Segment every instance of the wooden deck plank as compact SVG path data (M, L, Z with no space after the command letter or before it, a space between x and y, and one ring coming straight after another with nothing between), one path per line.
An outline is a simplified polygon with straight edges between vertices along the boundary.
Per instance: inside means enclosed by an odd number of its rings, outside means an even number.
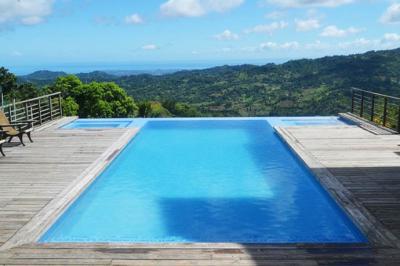
M396 154L400 149L400 135L376 135L355 127L291 127L285 129L297 143L303 147L312 156L331 172L353 195L357 200L362 205L385 226L389 228L399 228L400 226L400 183L400 157ZM393 231L399 239L398 231Z

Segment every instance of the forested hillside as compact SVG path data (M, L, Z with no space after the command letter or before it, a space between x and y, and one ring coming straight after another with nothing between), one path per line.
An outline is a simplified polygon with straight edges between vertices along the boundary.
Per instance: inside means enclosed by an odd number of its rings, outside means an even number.
M400 49L388 51L371 52L359 55L327 57L313 60L297 60L278 65L270 64L262 66L243 65L239 66L225 66L203 70L189 71L184 71L173 74L161 76L140 75L118 78L117 83L137 100L148 99L161 101L168 99L189 103L194 105L204 114L219 116L225 116L298 115L322 115L335 114L348 108L349 96L351 87L358 87L394 95L400 95Z
M169 112L162 111L165 106L177 102L185 104L185 110L191 109L190 114L209 116L258 116L281 115L330 115L345 111L349 108L350 88L357 87L398 96L400 95L400 49L384 51L370 52L364 54L345 56L337 56L314 59L294 60L280 65L270 64L262 66L249 65L233 66L224 66L201 70L183 71L159 76L149 75L134 75L118 77L102 72L95 72L77 75L83 82L102 81L112 81L116 83L139 102L146 103L142 106L158 106L161 114L167 116ZM19 80L29 81L40 86L53 83L60 73L53 74L47 73L49 78L35 79L34 75ZM36 74L45 74L40 72Z

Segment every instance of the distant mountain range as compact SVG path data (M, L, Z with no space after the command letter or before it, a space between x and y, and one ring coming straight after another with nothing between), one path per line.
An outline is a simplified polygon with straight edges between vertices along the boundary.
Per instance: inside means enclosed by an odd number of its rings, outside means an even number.
M400 96L400 49L376 51L346 56L334 56L315 59L309 59L295 60L282 64L223 66L200 70L188 70L160 75L143 74L135 75L120 75L98 71L76 75L85 82L96 81L114 81L124 89L137 100L168 101L177 101L190 104L198 108L203 115L224 116L253 116L276 115L328 115L346 111L349 107L350 87L357 87L393 95ZM62 72L39 71L28 75L19 77L19 81L26 81L41 85L52 83L57 77L67 74Z
M156 76L174 73L180 71L180 69L156 69L154 70L118 70L98 71L94 71L86 73L76 73L75 75L79 77L82 81L87 82L99 80L105 81L117 79L119 77L123 76L138 75L147 74ZM29 82L40 85L46 84L53 81L59 77L65 76L71 74L61 71L56 71L40 70L26 75L22 75L18 76L19 82Z

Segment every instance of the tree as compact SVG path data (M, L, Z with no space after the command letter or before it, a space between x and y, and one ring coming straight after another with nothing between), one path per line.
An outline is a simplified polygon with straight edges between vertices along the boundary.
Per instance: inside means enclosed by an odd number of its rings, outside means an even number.
M125 91L113 82L92 82L84 85L79 78L73 75L66 76L57 78L54 84L48 87L48 92L61 92L64 99L63 107L65 115L78 115L82 118L100 118L123 117L132 117L136 115L138 108L133 99L127 95Z
M7 94L7 96L10 100L13 99L21 100L25 100L37 97L40 95L40 91L36 88L36 86L31 83L24 83L22 84L17 86L16 89L12 90L11 92Z
M195 107L185 103L176 102L172 100L167 100L169 101L164 101L162 104L165 108L175 116L178 117L196 117L200 116L200 114Z
M154 118L165 117L170 117L172 116L170 112L159 102L153 101L152 102L148 101L144 101L139 103L139 111L138 113L139 117L144 117L142 118L150 117Z
M114 117L132 117L136 115L138 108L131 97L128 96L125 91L113 82L104 82L100 83L96 82L81 85L74 89L74 95L75 100L79 106L79 110L78 113L80 117L103 117L107 118Z
M79 106L71 96L68 96L68 97L64 99L62 103L63 113L66 116L74 116L78 115Z
M71 96L72 97L77 94L77 88L83 84L79 78L77 76L73 75L67 75L69 76L58 77L54 83L47 88L48 93L61 92L64 99Z
M25 100L31 98L37 97L39 95L39 91L33 83L28 83L18 84L16 76L3 67L0 67L0 88L6 100L11 101L14 99L19 100Z
M146 118L150 116L151 110L151 103L148 101L141 101L143 102L139 102L138 107L138 116L144 118Z
M15 75L9 72L9 70L3 67L0 67L0 86L4 95L6 95L13 91L13 90L17 89L17 79Z

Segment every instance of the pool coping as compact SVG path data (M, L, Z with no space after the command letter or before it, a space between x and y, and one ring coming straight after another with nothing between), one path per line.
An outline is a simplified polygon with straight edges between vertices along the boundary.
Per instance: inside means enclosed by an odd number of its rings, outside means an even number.
M10 239L0 247L0 251L27 244L32 244L43 247L62 246L75 247L95 247L97 246L113 248L123 247L140 248L241 248L250 246L256 248L324 248L328 247L337 248L347 248L400 247L396 242L396 237L389 231L382 227L370 213L362 207L348 200L351 199L351 193L345 189L335 177L308 152L284 129L291 126L275 126L276 133L289 147L295 156L297 156L314 175L321 184L338 204L343 208L350 218L354 221L357 226L360 226L369 243L258 243L253 244L241 243L168 243L164 242L150 243L130 243L98 242L76 243L38 243L40 238L58 219L64 212L99 175L118 155L130 141L134 138L141 128L129 128L121 129L122 136L112 145L83 172L62 192L38 213L34 217L33 219L22 228Z
M389 247L396 248L400 247L400 243L396 236L382 225L368 210L355 199L351 192L342 185L340 181L301 144L288 130L289 127L276 126L274 128L277 134L281 139L312 173L317 180L328 193L331 197L344 211L365 236L368 240L370 245L374 247Z

